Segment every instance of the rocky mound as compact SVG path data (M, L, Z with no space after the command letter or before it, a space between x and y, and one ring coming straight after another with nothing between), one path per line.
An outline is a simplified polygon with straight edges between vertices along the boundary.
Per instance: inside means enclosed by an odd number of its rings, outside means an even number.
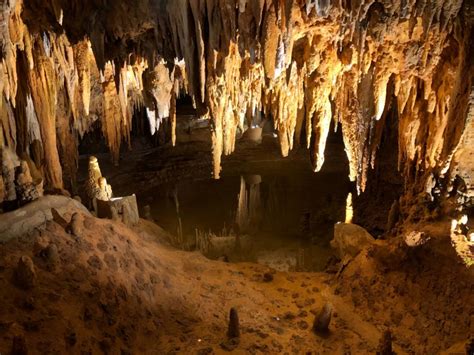
M472 295L474 294L474 268L468 268L456 254L455 250L450 244L449 229L430 234L429 240L424 244L410 247L400 240L375 244L358 255L345 269L338 280L334 280L335 292L342 295L346 301L361 310L362 318L379 328L390 327L397 337L396 341L405 351L430 354L440 353L457 343L465 345L474 333L474 304ZM446 353L453 354L452 349ZM467 353L463 351L454 353Z
M78 208L71 207L62 217L67 221L73 219L71 224L62 226L53 220L47 221L27 235L9 241L0 248L0 295L3 305L0 310L0 353L7 353L12 348L26 348L34 353L57 352L61 353L92 352L99 350L115 353L127 353L139 343L151 345L149 341L150 335L158 332L158 318L154 300L156 296L155 287L161 280L157 273L159 266L156 258L148 248L140 248L138 236L122 225L115 226L108 222L96 219Z
M302 353L314 351L331 354L346 353L375 353L385 329L392 328L396 353L436 353L464 340L473 324L470 320L472 284L457 266L435 265L429 250L418 252L398 262L393 261L394 252L378 243L360 254L337 276L321 273L292 273L276 272L264 266L251 264L232 264L208 260L198 254L173 250L161 243L164 232L154 224L143 221L132 231L119 222L97 219L73 204L42 224L20 237L0 243L0 354L71 353L150 354L183 353L213 354L234 349L238 353ZM329 331L322 335L312 332L313 321L326 309L330 309ZM240 340L235 342L228 339L229 313L232 308L234 324L238 311L239 330Z

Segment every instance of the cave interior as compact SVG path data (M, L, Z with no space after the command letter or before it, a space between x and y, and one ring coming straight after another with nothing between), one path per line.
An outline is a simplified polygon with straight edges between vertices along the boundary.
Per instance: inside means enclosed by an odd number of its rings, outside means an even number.
M0 298L0 354L222 354L474 354L474 60L474 3L465 0L0 0Z

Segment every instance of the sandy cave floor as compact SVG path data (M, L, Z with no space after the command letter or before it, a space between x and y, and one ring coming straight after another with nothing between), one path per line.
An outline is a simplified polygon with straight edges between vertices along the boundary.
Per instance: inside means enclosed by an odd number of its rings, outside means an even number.
M242 333L240 343L233 353L290 353L359 354L374 353L383 330L390 326L395 337L395 350L398 354L411 353L438 353L453 346L449 352L462 351L468 335L473 333L472 275L453 262L451 270L445 268L447 254L428 264L426 252L422 251L408 257L417 259L418 269L410 269L411 261L382 242L361 254L349 264L340 276L324 273L291 273L277 272L257 264L233 264L207 260L197 253L177 251L165 245L166 231L143 219L133 231L118 222L102 220L86 215L82 235L76 238L67 233L61 223L50 221L28 235L0 246L0 295L3 305L0 309L0 353L9 353L15 336L25 340L30 353L96 353L205 354L226 352L221 345L226 339L228 313L231 307L237 307ZM36 271L36 285L29 291L15 286L14 268L23 254L32 257ZM310 330L315 315L326 302L332 302L335 312L328 337L317 336ZM57 246L58 257L43 252L51 243ZM264 273L272 273L273 281L265 282ZM70 210L62 215L67 222L74 210ZM444 275L436 275L438 267L447 271ZM447 278L451 282L442 288Z

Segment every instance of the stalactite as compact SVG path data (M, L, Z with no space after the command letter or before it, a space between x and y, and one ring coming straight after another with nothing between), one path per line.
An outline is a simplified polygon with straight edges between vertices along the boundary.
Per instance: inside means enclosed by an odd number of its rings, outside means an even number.
M0 55L0 102L1 124L0 145L24 151L33 142L43 150L45 182L51 187L59 188L63 186L56 134L73 142L72 137L82 137L98 119L114 160L118 163L121 144L129 141L133 107L144 104L154 134L163 120L170 118L173 133L176 126L176 99L182 91L190 94L200 116L211 119L214 178L220 177L222 155L231 154L235 148L237 133L252 125L253 119L261 112L273 119L278 133L282 156L287 156L294 146L301 144L309 148L313 169L318 172L324 164L326 142L331 124L340 125L350 168L350 179L357 182L359 192L364 190L369 169L374 166L385 114L392 98L396 98L399 120L399 170L433 171L437 175L448 169L461 136L456 126L465 124L468 89L463 79L472 76L472 68L468 66L472 23L463 14L463 1L436 0L384 3L366 0L336 3L325 0L263 1L226 0L164 1L155 7L140 1L133 7L119 0L111 7L107 16L89 6L80 14L80 1L58 3L51 0L18 0L2 3L0 10L0 38L3 44ZM51 14L41 13L42 8L48 8ZM172 133L172 144L176 144L176 136ZM30 18L33 12L41 21ZM63 99L60 111L55 106ZM303 130L307 137L300 142Z
M121 144L122 140L121 129L122 131L122 121L123 115L114 77L115 70L114 69L112 63L108 62L105 66L104 71L103 94L104 99L103 110L103 115L101 119L103 133L109 146L114 164L118 164Z
M59 189L63 188L62 169L57 148L57 141L55 120L56 116L57 88L55 84L57 79L52 59L47 57L44 52L44 48L37 46L34 51L36 59L34 70L28 71L29 81L32 96L36 113L41 131L41 136L44 150L45 174L46 186L53 188Z
M177 120L176 113L176 93L173 89L171 95L172 95L170 105L170 114L172 141L172 145L175 146L177 137L176 136L176 125L177 123L176 118Z

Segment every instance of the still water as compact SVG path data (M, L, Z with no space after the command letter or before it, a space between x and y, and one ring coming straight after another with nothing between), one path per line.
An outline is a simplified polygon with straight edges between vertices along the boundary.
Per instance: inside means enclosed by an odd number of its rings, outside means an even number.
M323 269L331 253L329 242L332 238L334 224L344 219L346 197L350 187L343 172L337 171L322 172L317 174L295 162L279 167L255 169L250 173L236 170L226 174L219 180L207 179L181 180L156 186L138 197L141 207L149 205L152 218L162 227L174 236L173 245L188 250L199 250L208 257L215 259L219 258L233 262L256 262L270 266L281 271L317 271Z

